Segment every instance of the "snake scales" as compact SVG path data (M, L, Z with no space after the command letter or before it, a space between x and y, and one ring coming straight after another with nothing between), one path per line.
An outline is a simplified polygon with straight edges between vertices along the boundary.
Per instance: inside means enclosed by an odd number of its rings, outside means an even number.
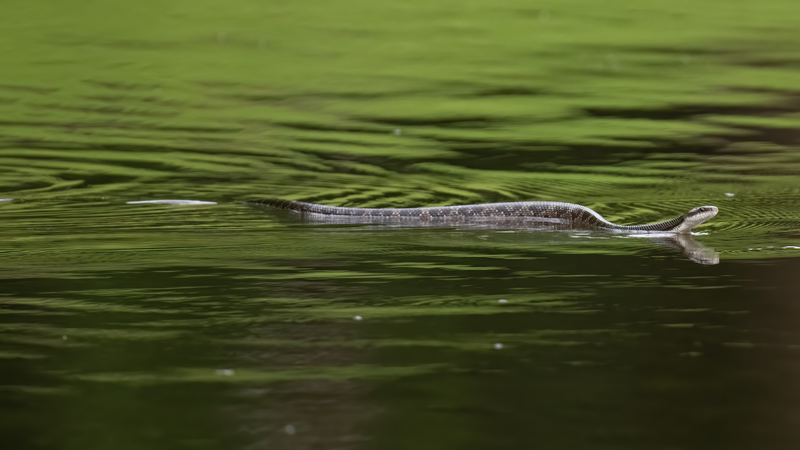
M447 222L485 222L514 220L533 223L537 222L552 223L574 229L587 229L640 232L662 232L682 234L690 233L693 228L714 217L719 209L714 206L703 206L694 208L682 216L662 222L640 225L620 225L609 222L590 208L576 204L557 202L515 202L435 207L407 208L361 208L339 207L296 201L269 199L250 200L250 202L295 212L309 218L322 220L331 219L350 222L417 222L425 224Z

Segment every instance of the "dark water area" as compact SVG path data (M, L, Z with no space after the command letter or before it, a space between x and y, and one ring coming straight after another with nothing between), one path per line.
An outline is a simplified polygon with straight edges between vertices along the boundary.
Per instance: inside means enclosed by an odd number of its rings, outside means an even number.
M800 364L800 130L800 4L783 0L756 2L547 2L329 2L181 1L101 2L9 0L0 18L0 412L3 448L26 449L638 449L794 449L800 447ZM413 207L538 200L581 203L620 225L670 220L701 204L719 206L719 215L683 238L503 226L421 226L309 221L246 201L266 197L357 207ZM191 200L202 202L142 203L154 200Z

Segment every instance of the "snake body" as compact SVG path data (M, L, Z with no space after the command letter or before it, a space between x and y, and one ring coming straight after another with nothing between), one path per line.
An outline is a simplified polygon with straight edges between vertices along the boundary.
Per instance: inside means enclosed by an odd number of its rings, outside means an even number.
M265 205L298 213L310 219L329 220L340 222L391 222L427 224L436 223L448 223L509 221L532 223L548 223L571 229L607 230L629 232L660 232L684 234L718 214L718 208L714 206L704 206L695 208L680 217L661 222L642 225L619 225L610 222L588 207L570 203L537 201L496 203L435 207L405 208L361 208L339 207L296 201L269 199L250 200L250 203Z

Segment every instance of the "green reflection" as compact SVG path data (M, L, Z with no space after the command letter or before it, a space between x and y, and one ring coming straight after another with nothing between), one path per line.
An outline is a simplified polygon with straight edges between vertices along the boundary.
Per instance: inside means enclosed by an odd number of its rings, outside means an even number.
M144 1L6 0L0 17L0 200L0 238L0 436L14 449L337 448L429 448L702 449L797 448L800 441L787 417L795 417L796 315L800 207L797 96L800 3L783 0L753 2L691 1L453 1ZM721 213L693 239L719 253L719 265L693 264L686 244L609 235L496 230L351 227L309 224L242 204L245 199L264 196L364 207L428 206L518 200L555 200L583 204L620 224L646 223L674 217L697 205L716 204ZM216 200L217 205L181 206L125 202L158 199Z

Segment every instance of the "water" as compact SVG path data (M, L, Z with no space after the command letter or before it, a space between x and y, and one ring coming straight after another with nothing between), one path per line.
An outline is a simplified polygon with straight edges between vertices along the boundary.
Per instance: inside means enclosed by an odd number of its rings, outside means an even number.
M10 448L405 449L411 448L686 449L797 448L799 334L800 182L797 2L604 2L415 2L133 2L5 1L0 30L0 384L0 435ZM308 222L243 202L261 196L350 206L403 207L528 200L566 201L589 206L614 223L636 224L669 219L700 205L717 205L721 212L686 242L608 234L503 228L379 226ZM138 203L166 199L195 200L206 204Z

